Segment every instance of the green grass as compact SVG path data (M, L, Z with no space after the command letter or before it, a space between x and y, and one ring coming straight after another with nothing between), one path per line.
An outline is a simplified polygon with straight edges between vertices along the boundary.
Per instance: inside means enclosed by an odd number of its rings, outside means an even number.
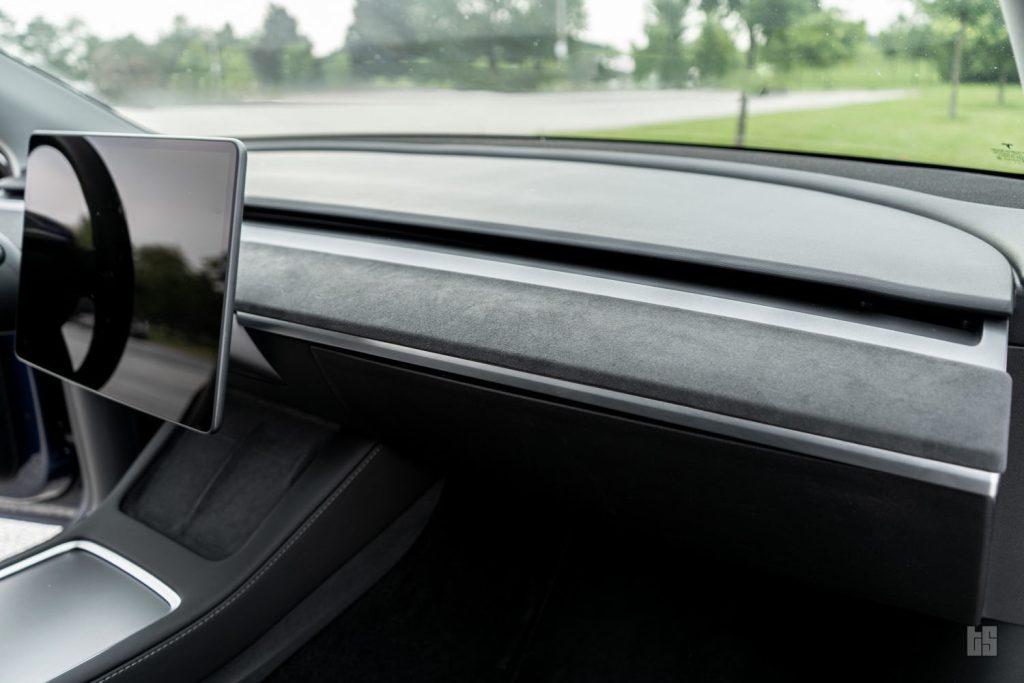
M874 47L864 46L855 58L829 69L819 69L807 67L799 67L786 74L781 74L769 81L769 88L773 85L796 90L916 88L942 84L935 63L930 60L889 60ZM780 83L771 83L775 79Z
M942 84L934 60L887 59L877 47L869 44L863 44L855 57L831 68L819 68L799 66L785 72L768 68L764 75L756 78L752 86L765 87L773 91L792 90L869 89L917 88ZM736 88L740 88L746 76L741 68L733 71L718 82L707 84Z
M950 121L947 113L949 94L948 85L921 89L906 99L872 104L852 105L829 109L770 114L750 117L746 143L747 147L878 158L1020 173L1024 173L1024 154L1015 159L999 159L993 150L1007 143L1024 153L1024 94L1019 85L1007 85L1005 105L997 104L997 86L969 85L960 87L960 117ZM730 146L734 144L736 121L734 117L655 124L621 129L570 133L566 135L578 137L703 144Z

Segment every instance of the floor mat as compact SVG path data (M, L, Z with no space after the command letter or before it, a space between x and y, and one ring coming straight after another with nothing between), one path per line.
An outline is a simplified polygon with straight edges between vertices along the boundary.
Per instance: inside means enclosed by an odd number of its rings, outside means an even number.
M551 522L549 510L515 499L476 495L464 489L445 494L433 519L413 549L386 578L276 671L271 681L353 681L488 682L509 680L550 587L565 532L564 522Z
M415 546L389 575L276 671L272 681L414 681L548 683L631 681L710 681L747 682L811 680L981 680L997 662L965 657L965 627L763 573L677 541L645 537L634 529L617 529L610 521L588 514L571 514L560 505L528 495L496 494L493 488L461 486L450 480L438 511ZM1022 643L1020 629L1000 624L1000 636Z

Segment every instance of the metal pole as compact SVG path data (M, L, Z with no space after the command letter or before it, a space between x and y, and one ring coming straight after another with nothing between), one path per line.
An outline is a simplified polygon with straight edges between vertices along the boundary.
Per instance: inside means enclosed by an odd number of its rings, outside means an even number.
M567 0L555 0L555 10L556 14L555 18L556 40L554 48L554 52L555 56L558 61L565 61L568 56L568 34L567 25L568 21L567 12Z

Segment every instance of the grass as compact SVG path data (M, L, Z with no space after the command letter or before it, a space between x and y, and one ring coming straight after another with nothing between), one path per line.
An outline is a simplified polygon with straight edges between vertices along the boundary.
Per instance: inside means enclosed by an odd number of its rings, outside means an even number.
M993 85L967 85L960 87L960 117L951 121L947 114L949 94L948 86L927 87L904 99L871 104L852 105L835 108L760 115L750 117L746 145L750 147L851 156L881 158L1024 174L1024 94L1018 84L1006 86L1006 104L997 104L997 88ZM570 133L574 137L703 144L730 146L734 144L736 121L734 117L670 122L619 129ZM1006 143L1023 154L1003 153L999 157L994 149L1006 150Z
M757 85L762 85L773 91L784 90L874 89L917 88L940 85L942 81L933 60L892 59L885 57L878 48L870 44L863 44L854 58L830 68L817 68L805 66L798 66L787 72L769 69ZM708 84L738 89L743 83L744 75L742 69L733 71L717 83Z

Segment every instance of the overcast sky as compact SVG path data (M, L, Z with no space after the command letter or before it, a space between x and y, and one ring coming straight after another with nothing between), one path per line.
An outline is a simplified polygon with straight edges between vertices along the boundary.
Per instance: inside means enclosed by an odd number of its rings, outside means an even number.
M261 23L266 4L252 0L176 0L169 2L106 0L0 0L0 10L23 24L37 14L57 23L76 16L86 21L92 31L105 38L134 33L145 40L152 40L169 27L175 15L184 14L191 23L216 28L229 21L240 34L254 32ZM588 19L586 38L626 49L633 42L642 42L647 0L585 0ZM352 15L353 0L276 0L278 4L285 6L298 20L301 31L311 39L316 53L322 56L340 47ZM870 32L884 27L902 12L909 12L913 6L910 0L823 0L824 5L842 8L850 18L866 20Z

